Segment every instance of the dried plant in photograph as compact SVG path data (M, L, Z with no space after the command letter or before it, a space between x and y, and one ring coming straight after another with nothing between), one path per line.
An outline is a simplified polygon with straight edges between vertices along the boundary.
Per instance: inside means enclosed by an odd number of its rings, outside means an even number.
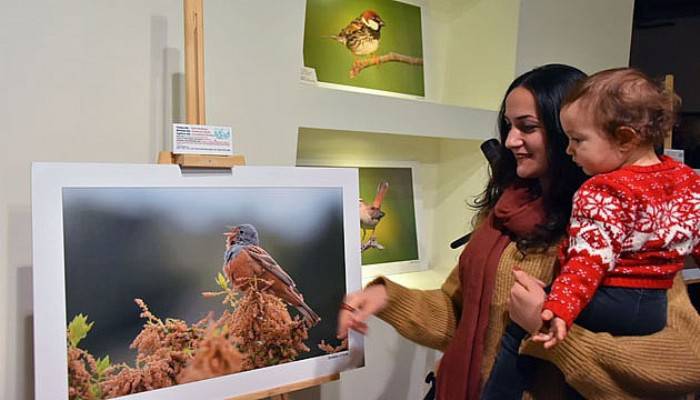
M103 398L102 389L101 385L106 376L110 366L109 355L100 359L96 359L86 351L78 347L81 340L85 338L91 329L94 323L87 323L87 317L79 313L71 322L68 326L67 336L68 358L69 399L75 399L90 400Z
M106 399L129 394L171 386L178 383L177 378L181 372L190 362L204 337L204 332L210 319L206 318L190 326L184 321L170 318L163 321L151 313L144 301L140 299L135 299L136 304L140 307L141 311L140 317L146 319L142 330L129 347L138 351L134 368L123 364L113 366L110 370L111 374L102 384L102 389Z
M228 337L225 330L217 327L216 324L212 324L208 329L204 337L200 342L197 351L188 364L177 377L177 383L184 383L196 381L229 374L242 371L243 363L243 355Z
M308 331L312 325L306 319L290 315L287 302L276 295L271 282L255 277L246 278L250 282L233 284L223 273L218 273L216 280L219 291L201 293L206 298L220 297L226 308L216 319L210 314L190 326L186 321L170 318L163 320L156 316L142 299L133 299L141 311L140 316L144 321L143 327L129 347L137 352L133 366L124 363L111 365L108 355L99 359L79 347L79 342L89 334L94 322L88 322L87 316L79 314L69 323L67 332L69 395L69 400L89 400L108 399L135 393L152 390L292 361L311 349L303 342L308 339Z
M243 296L238 302L236 309L229 317L227 323L235 339L239 349L244 355L244 370L253 369L293 361L301 353L310 351L304 342L308 337L308 328L302 319L291 317L284 302L279 297L259 288L269 286L267 282L254 278L255 282L249 285Z
M325 342L325 340L323 340L318 344L318 348L324 351L329 354L336 353L343 351L348 349L348 341L347 336L346 338L342 340L340 344L338 346L334 346L330 344Z

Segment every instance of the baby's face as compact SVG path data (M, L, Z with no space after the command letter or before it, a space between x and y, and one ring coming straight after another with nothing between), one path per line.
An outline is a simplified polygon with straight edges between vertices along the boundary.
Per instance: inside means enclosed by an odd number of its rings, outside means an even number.
M621 150L620 145L606 134L595 122L595 117L590 107L583 106L579 100L562 108L560 115L562 126L569 140L566 152L570 155L575 163L580 166L587 175L594 175L615 170L623 166L626 160L625 155Z

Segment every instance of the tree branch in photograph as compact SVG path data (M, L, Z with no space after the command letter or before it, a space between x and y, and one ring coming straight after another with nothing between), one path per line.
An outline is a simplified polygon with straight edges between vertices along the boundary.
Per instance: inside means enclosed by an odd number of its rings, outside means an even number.
M366 68L390 62L400 62L412 65L423 65L423 58L412 57L393 52L391 52L381 56L375 56L368 58L354 61L350 71L350 79L355 78L360 72Z

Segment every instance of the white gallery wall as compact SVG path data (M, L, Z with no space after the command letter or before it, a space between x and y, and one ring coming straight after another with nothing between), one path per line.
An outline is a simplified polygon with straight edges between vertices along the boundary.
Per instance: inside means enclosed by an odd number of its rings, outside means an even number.
M516 74L520 74L542 64L543 60L571 64L590 74L604 69L628 66L629 61L634 5L634 0L588 0L584 1L566 0L521 0L521 9L519 17Z
M14 1L2 0L0 20L0 111L2 149L0 199L0 232L4 232L0 257L0 399L33 399L31 248L30 167L32 161L150 162L159 148L160 132L153 132L153 123L158 116L151 113L156 94L153 87L152 29L154 16L162 16L170 21L168 38L173 40L163 48L181 48L180 9L171 1Z
M299 83L305 2L301 0L205 0L205 74L208 123L233 126L238 151L253 165L293 165L296 159L298 127L388 133L480 141L494 134L495 111L505 86L521 69L552 61L573 63L590 72L604 67L627 65L633 0L604 1L552 0L415 0L424 10L427 101L414 101L322 89ZM0 0L0 152L0 399L33 399L30 166L32 161L150 163L169 142L170 123L184 121L182 1L178 0L62 0ZM422 391L422 374L432 367L436 354L404 341L382 323L372 321L373 336L368 339L368 365L319 390L309 391L302 398L347 399L356 398L379 399L414 398ZM483 167L484 161L472 145L472 162ZM362 118L340 112L350 105ZM576 27L576 41L562 33ZM483 168L475 168L475 176L483 176ZM614 22L617 29L599 29ZM450 147L441 150L451 160ZM555 33L541 28L550 25Z

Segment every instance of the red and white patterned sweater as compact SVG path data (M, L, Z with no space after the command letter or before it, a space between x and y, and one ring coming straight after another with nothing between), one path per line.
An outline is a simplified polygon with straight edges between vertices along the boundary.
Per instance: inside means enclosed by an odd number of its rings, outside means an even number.
M573 209L568 232L569 240L563 243L560 257L561 273L555 280L543 307L565 321L569 327L590 301L599 285L635 288L670 288L675 274L683 268L685 255L692 254L696 261L700 261L700 177L690 167L663 156L661 163L649 166L627 166L611 172L594 176L585 182L574 195Z

